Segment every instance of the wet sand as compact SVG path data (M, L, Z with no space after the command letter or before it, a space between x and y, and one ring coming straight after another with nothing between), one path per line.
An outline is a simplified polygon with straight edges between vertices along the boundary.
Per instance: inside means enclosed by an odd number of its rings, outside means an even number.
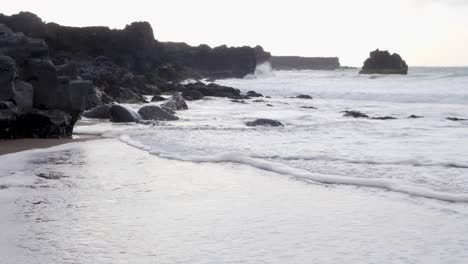
M0 140L0 156L2 155L14 153L23 151L27 150L38 149L44 149L52 147L70 143L81 142L98 139L100 137L96 136L81 135L75 137L72 139L27 139L5 140Z

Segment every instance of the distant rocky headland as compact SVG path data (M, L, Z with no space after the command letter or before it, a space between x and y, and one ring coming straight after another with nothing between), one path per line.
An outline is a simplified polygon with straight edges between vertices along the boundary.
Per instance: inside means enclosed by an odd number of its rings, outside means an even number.
M340 63L338 57L310 57L288 56L272 56L269 60L274 70L335 70L340 68Z
M103 27L86 27L82 28L62 26L55 23L45 23L36 15L26 11L12 16L0 15L0 138L37 137L45 138L56 137L70 137L73 131L73 127L83 110L113 102L126 103L141 103L146 101L142 95L151 95L158 96L162 93L181 92L197 98L207 95L218 95L239 96L240 92L236 89L198 84L197 89L178 84L181 80L208 78L240 78L255 72L256 65L268 61L271 55L260 47L232 47L222 46L214 48L204 45L194 47L184 43L161 42L156 40L151 25L146 22L134 22L120 30Z
M387 51L381 51L378 49L371 52L369 58L365 61L360 74L402 74L406 75L408 72L408 66L404 60L402 59L400 55L395 53L391 54Z

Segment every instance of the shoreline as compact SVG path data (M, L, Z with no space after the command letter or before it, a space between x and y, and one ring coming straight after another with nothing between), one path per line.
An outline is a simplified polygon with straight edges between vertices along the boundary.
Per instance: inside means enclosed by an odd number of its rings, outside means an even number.
M0 140L0 157L4 155L20 152L38 149L47 149L52 147L59 146L64 144L73 143L83 142L100 139L102 138L100 136L86 135L75 135L70 139L34 139L28 138L22 139Z
M326 263L330 255L337 256L336 262L340 263L350 258L357 258L362 263L373 263L388 255L388 247L392 247L396 253L390 257L406 258L414 262L428 256L438 257L443 262L457 263L466 256L460 243L467 230L467 206L422 199L411 199L405 195L348 186L325 186L312 184L241 164L195 163L164 159L140 150L115 138L89 142L85 142L4 157L3 163L16 166L0 166L4 188L0 193L0 211L4 212L0 225L4 239L0 239L0 263L34 263L38 260L52 263L93 261L104 264L119 251L119 260L130 263L165 263L184 262L188 259L215 260L221 255L240 263L276 262L301 263L305 259ZM437 250L428 253L419 251L421 243ZM361 249L366 247L368 262L362 259ZM444 253L446 248L452 248L459 254ZM283 247L290 248L286 257L283 253ZM415 241L418 243L401 243L401 241ZM405 224L394 224L404 220ZM423 221L430 217L433 221Z

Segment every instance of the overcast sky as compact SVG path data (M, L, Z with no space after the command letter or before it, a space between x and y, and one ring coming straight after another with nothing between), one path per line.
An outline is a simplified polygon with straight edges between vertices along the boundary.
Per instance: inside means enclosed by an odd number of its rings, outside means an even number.
M53 0L14 0L1 7L0 12L11 14L26 10L38 14L44 21L73 26L104 25L114 28L121 28L133 21L148 21L152 24L156 38L163 41L182 41L194 45L205 43L211 46L226 44L230 46L251 45L259 44L276 55L329 56L339 56L343 65L361 66L369 51L378 48L400 53L407 61L409 65L422 65L457 66L468 65L468 0L325 0L321 1L307 0L273 0L269 1L247 0L224 1L220 0L160 0L145 1L141 0L123 1L82 0L78 1Z

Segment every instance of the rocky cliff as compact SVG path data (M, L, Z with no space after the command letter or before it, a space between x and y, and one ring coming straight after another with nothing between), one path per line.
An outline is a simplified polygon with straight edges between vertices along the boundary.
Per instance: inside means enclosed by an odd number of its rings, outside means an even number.
M146 22L135 22L120 30L103 27L88 27L82 28L62 26L54 23L45 23L37 15L27 12L23 12L10 16L0 15L0 138L35 137L70 137L75 123L84 109L89 109L112 102L127 103L145 103L145 98L141 95L159 95L164 92L169 93L186 91L185 87L176 82L189 78L222 78L241 77L254 72L257 64L267 61L271 55L260 47L241 47L237 48L224 46L214 48L204 45L193 47L183 43L160 42L155 39L151 25ZM214 86L209 88L213 90L223 90Z
M273 56L270 58L270 62L274 70L332 70L339 69L340 65L339 58L335 57L309 57L287 56Z
M101 56L108 58L114 63L134 74L141 74L154 73L158 77L167 81L192 77L220 78L235 77L242 77L255 71L256 64L268 60L270 55L260 47L253 48L249 47L229 48L225 46L214 48L204 45L193 47L183 43L160 42L155 39L151 25L146 22L134 22L121 30L104 27L86 27L82 28L61 26L55 23L44 23L37 15L27 12L22 12L11 16L0 15L0 23L7 25L15 32L22 32L29 36L42 39L48 44L52 60L58 64L62 64L75 60L82 60L88 57L95 58Z
M4 25L0 24L0 138L34 137L49 138L70 137L73 131L73 127L84 107L86 98L92 86L92 82L77 80L73 81L65 76L58 76L56 69L49 57L49 49L43 40L28 37L22 33L15 33Z

